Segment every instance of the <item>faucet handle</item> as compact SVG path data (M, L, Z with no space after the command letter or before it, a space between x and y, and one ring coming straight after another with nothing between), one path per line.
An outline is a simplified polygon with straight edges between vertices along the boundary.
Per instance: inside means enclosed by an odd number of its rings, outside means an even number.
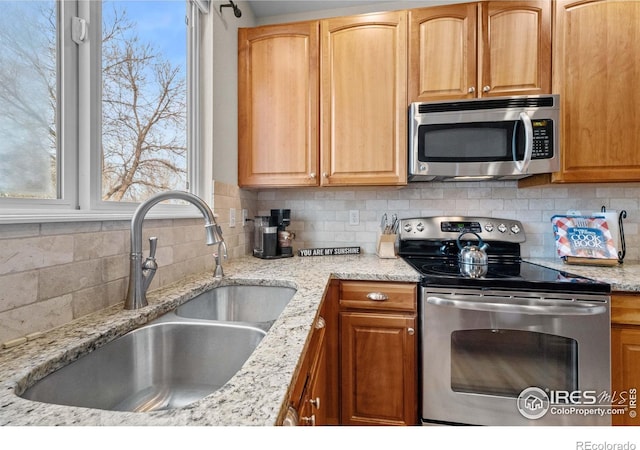
M149 252L149 257L147 258L154 259L155 257L156 251L158 238L156 237L150 237L149 240L150 249Z

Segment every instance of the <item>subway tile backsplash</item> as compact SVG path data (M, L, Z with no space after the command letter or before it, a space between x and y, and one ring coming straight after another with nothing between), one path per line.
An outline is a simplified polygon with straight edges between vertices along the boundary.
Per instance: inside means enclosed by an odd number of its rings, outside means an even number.
M302 248L359 245L365 253L375 253L381 215L396 213L401 218L446 215L476 215L520 220L525 228L527 240L522 247L523 257L556 258L554 238L550 220L554 214L563 214L570 210L585 213L598 212L603 205L608 211L627 210L628 216L623 223L627 244L626 260L638 260L638 212L640 193L640 185L572 185L550 186L518 189L516 181L492 182L481 182L413 183L401 188L392 187L285 189L262 190L258 193L257 208L260 214L268 214L271 208L291 208L291 228L296 234L294 250ZM351 209L359 211L360 221L359 225L349 225L348 214Z
M638 249L638 217L640 184L567 185L518 189L516 182L444 183L414 183L403 187L322 188L246 190L216 181L214 185L214 210L222 227L230 258L251 254L254 223L242 224L242 209L247 209L250 220L256 215L268 215L272 208L291 208L291 231L295 232L294 249L317 247L360 246L365 253L374 253L382 214L396 213L400 218L436 215L474 215L510 218L523 221L528 241L521 247L524 257L556 257L550 219L552 215L573 210L593 212L604 206L610 211L625 209L628 214L624 227L627 244L627 261L637 261L640 257ZM0 346L4 342L59 326L77 318L123 301L126 294L129 265L129 221L52 223L17 225L0 225ZM213 270L213 254L217 249L205 245L202 218L171 220L145 220L144 237L159 236L157 258L160 267L150 289L167 285L190 275ZM349 225L349 210L359 211L359 225ZM229 208L236 208L236 227L229 227Z

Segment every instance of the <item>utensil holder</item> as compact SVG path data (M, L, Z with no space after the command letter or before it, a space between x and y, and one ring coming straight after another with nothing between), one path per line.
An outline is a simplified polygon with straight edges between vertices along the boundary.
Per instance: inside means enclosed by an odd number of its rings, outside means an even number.
M376 253L379 258L397 258L395 245L397 238L397 234L381 234L378 239Z

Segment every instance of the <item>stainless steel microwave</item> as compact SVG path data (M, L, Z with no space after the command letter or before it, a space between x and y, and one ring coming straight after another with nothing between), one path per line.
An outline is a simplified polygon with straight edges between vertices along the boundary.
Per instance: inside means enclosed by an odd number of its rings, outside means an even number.
M513 180L536 174L558 171L560 166L559 129L559 95L554 95L503 97L453 101L411 103L409 114L409 181L444 181L496 179Z

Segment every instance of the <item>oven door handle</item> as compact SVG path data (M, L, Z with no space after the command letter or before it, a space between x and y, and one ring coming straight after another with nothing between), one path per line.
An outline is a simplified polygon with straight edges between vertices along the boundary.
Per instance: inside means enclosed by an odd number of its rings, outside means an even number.
M538 315L571 316L578 316L597 315L606 313L607 309L605 306L589 302L577 303L570 305L551 305L547 303L541 303L526 305L503 302L485 302L469 301L454 299L447 299L439 297L429 296L426 303L439 306L478 311Z

